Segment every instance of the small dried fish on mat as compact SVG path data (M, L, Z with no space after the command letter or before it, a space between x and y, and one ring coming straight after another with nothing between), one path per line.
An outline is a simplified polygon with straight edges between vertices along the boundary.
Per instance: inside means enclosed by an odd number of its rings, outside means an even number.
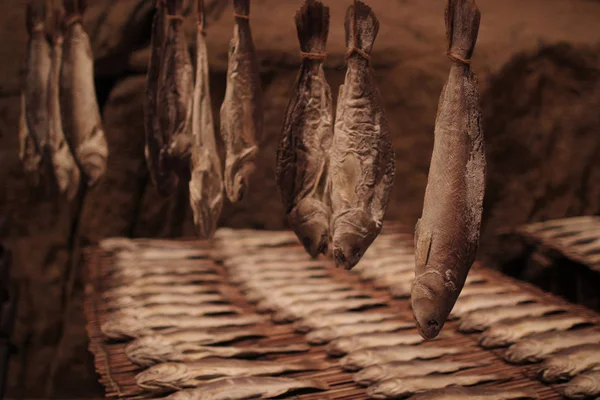
M272 377L243 377L241 378L222 379L207 384L195 389L190 389L177 392L165 398L165 400L236 400L259 399L268 399L278 397L293 391L309 389L316 390L325 390L330 389L328 385L322 381L310 379Z
M295 284L306 285L304 284L313 285L329 282L333 282L333 280L330 276L324 277L308 277L300 277L296 279L286 278L273 279L266 282L260 281L256 281L252 280L243 282L240 286L244 292L258 290L265 288L280 288L289 287Z
M296 247L284 247L282 248L273 248L268 251L241 255L238 254L234 256L224 258L223 263L228 269L235 270L247 270L253 268L256 270L256 265L261 264L266 264L267 268L274 269L280 268L282 263L293 262L300 262L305 263L311 261L311 260L304 250Z
M351 269L357 264L381 230L383 219L392 187L395 170L395 157L388 124L374 72L370 62L370 54L379 29L379 22L372 10L359 0L349 7L345 19L347 54L347 70L344 83L339 90L333 141L330 154L329 187L333 215L330 226L334 259L337 266Z
M242 200L248 190L250 177L255 169L255 160L263 127L263 104L259 62L253 43L249 20L250 8L250 0L233 0L235 18L233 36L230 45L225 98L220 111L221 122L220 133L226 148L226 155L224 176L225 188L229 200L233 203Z
M520 290L520 289L513 286L503 285L465 285L461 292L459 297L474 295L501 294L500 293L516 292Z
M134 280L149 276L166 276L184 276L196 274L216 274L218 272L213 263L203 263L196 261L185 266L185 263L175 262L175 265L157 264L156 262L152 262L153 266L143 266L141 265L136 269L129 267L107 271L106 275L110 275L112 280Z
M588 370L596 368L600 368L600 343L594 344L586 344L580 345L570 348L564 349L551 355L541 364L539 374L540 379L546 383L554 383L569 380L579 374Z
M491 387L473 387L451 386L450 387L423 392L412 397L411 400L533 400L538 398L538 395L534 392L522 389L493 388Z
M337 282L328 280L325 280L314 284L297 284L293 286L288 286L276 288L254 288L253 293L246 293L246 300L251 303L257 303L263 300L267 300L273 297L280 297L295 296L304 294L321 293L325 292L326 293L340 291L349 291L354 289L353 287L346 283Z
M563 392L564 396L569 399L579 400L582 399L596 399L600 394L600 368L595 370L589 371L577 376L565 385Z
M354 336L354 335L370 333L393 332L405 329L414 328L414 324L412 321L408 322L404 321L383 321L379 322L363 322L352 324L326 327L315 330L309 333L306 337L309 344L324 344L341 337Z
M487 330L481 335L479 343L484 348L490 348L507 346L517 341L522 338L532 334L553 331L565 331L577 325L585 324L590 322L586 318L565 314L567 315L559 315L555 317L546 317L524 318L503 321L495 324Z
M190 201L193 212L194 222L198 233L201 238L209 238L213 236L221 213L224 197L224 188L221 161L217 151L210 94L208 57L204 29L205 25L204 0L198 0L198 15L196 41L196 78L193 99L192 124L191 177L189 184Z
M332 300L328 302L300 302L292 304L288 308L273 315L273 321L279 323L292 322L298 319L317 313L328 314L343 311L358 310L375 307L382 306L386 304L384 300L372 298L357 298L355 299L348 299Z
M448 55L452 62L448 78L440 97L435 126L434 143L422 214L415 227L415 277L411 297L414 318L421 334L428 338L434 338L439 334L456 302L475 258L479 241L485 184L486 166L481 112L477 78L470 68L470 62L477 39L480 21L480 13L474 0L448 0L445 16L448 45Z
M373 281L373 286L377 289L383 289L399 285L408 284L412 284L414 277L414 272L410 271L395 273L391 273L387 275L376 277Z
M223 281L224 277L215 273L196 273L188 275L146 275L133 280L121 281L115 280L111 289L115 289L121 287L142 287L160 285L182 285L205 284L218 283Z
M104 300L108 300L120 297L133 297L154 295L163 294L175 294L188 295L214 293L218 293L218 288L214 286L204 285L196 285L192 284L188 285L164 285L156 284L158 285L138 286L123 286L105 291L102 296Z
M535 298L531 294L522 292L520 293L503 293L492 295L474 295L462 297L458 300L451 311L450 318L461 318L467 313L472 311L502 306L513 306L522 303L535 301Z
M143 336L132 341L128 346L131 350L138 347L177 346L181 344L208 345L227 343L243 339L266 337L264 330L254 327L249 327L239 328L231 329L218 328L212 329L188 329L176 330L166 333Z
M160 340L160 336L148 336L128 344L125 350L127 357L134 363L144 367L148 367L157 364L167 362L183 362L188 363L207 358L253 358L264 355L305 352L309 350L309 346L303 344L295 345L264 347L237 347L205 346L193 343L185 343L172 344L168 340ZM150 337L155 340L141 340Z
M417 360L409 361L394 362L370 366L356 373L353 378L354 382L362 386L369 386L384 380L394 378L398 379L403 378L419 376L424 376L437 373L450 373L484 366L489 364L471 361L459 361L431 360L427 361Z
M229 303L222 294L217 293L195 294L167 294L159 294L135 297L129 296L119 297L113 298L106 302L99 304L99 308L110 309L116 309L135 308L159 305L187 305L200 306L205 304L218 303Z
M530 317L536 317L565 310L564 307L550 304L535 303L527 304L506 306L489 308L472 311L464 315L459 322L458 329L460 332L467 333L484 331L498 322L508 319Z
M386 346L411 345L419 344L425 340L418 334L410 332L396 332L394 333L376 333L364 334L338 338L327 345L326 350L327 354L331 356L342 356L360 350L371 348Z
M306 317L296 322L294 326L296 332L305 333L318 329L337 326L371 322L378 322L391 319L396 318L398 314L377 312L343 312L342 313L327 315L326 319L319 315Z
M170 332L180 329L209 329L230 327L237 326L248 326L257 324L265 320L257 315L250 315L219 317L199 317L191 318L187 316L165 316L144 318L140 318L133 315L121 314L112 314L107 321L102 324L101 329L104 335L111 339L119 340L138 337L157 333Z
M340 366L347 371L356 371L372 365L398 361L408 361L418 359L432 359L439 358L445 355L464 353L469 351L469 348L449 347L427 347L404 345L390 345L386 346L376 347L354 351L340 360Z
M237 279L259 279L264 276L268 276L279 275L283 277L287 277L299 273L303 273L312 270L323 270L327 268L327 263L320 260L299 260L297 256L293 256L288 259L284 258L280 260L261 261L257 262L253 260L249 261L241 260L234 265L226 263L227 268Z
M165 249L159 248L148 248L146 249L142 249L135 251L123 251L119 252L115 255L118 261L122 261L127 260L131 261L168 260L197 259L203 259L208 258L209 253L206 249L200 248Z
M94 79L94 61L89 38L82 25L82 15L84 11L85 0L65 0L64 5L66 13L64 23L65 31L63 51L63 59L60 78L60 99L63 130L64 134L87 181L88 186L94 186L105 173L107 163L108 149L97 101Z
M244 377L281 374L288 372L313 371L326 369L330 366L325 362L309 360L304 360L295 362L246 360L215 358L209 358L191 363L166 363L155 365L136 375L136 384L143 389L154 392L165 392L187 388L194 388L210 380L223 377Z
M295 19L303 60L286 110L281 137L277 153L276 180L289 223L306 250L312 257L316 257L319 253L326 254L328 249L329 225L331 211L325 196L329 153L333 134L333 110L331 90L326 80L323 68L327 38L329 30L329 8L314 0L306 0L296 14Z
M205 303L207 304L193 305L171 304L166 304L137 307L130 307L119 310L121 314L128 315L133 315L140 318L158 317L165 316L179 316L177 315L192 317L209 315L240 314L242 310L235 306L227 304L215 304Z
M486 382L510 380L508 377L496 374L484 374L480 375L431 375L420 377L397 378L387 379L372 386L367 389L367 395L372 399L398 399L408 397L416 393L423 392L427 390L438 389L454 385L465 386L470 386Z
M517 364L538 362L544 360L551 354L560 350L584 344L589 344L600 343L600 331L584 329L586 330L572 330L564 332L551 332L533 335L522 340L510 346L506 351L503 358L508 362Z
M284 271L286 270L280 271L274 270L269 273L258 273L254 276L244 274L242 275L232 275L230 281L235 284L240 284L246 282L256 281L265 282L276 280L289 279L293 280L297 279L330 277L330 275L328 271L324 269L298 269L300 270Z
M283 310L297 303L303 303L324 302L343 299L360 298L368 297L362 290L349 290L345 291L323 292L300 294L302 295L273 296L256 304L257 311L262 313Z

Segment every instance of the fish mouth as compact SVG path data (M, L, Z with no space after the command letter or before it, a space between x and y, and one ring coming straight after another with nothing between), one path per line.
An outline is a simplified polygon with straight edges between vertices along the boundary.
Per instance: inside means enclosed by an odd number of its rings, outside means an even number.
M439 295L431 288L427 285L415 281L412 290L411 302L413 313L413 318L416 324L417 329L419 333L424 339L429 340L436 338L439 334L444 326L445 320L439 306L440 302ZM438 275L430 275L434 280Z

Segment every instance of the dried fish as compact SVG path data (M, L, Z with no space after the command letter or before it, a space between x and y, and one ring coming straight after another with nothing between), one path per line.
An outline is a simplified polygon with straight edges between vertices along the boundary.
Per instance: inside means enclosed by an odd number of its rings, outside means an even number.
M420 332L427 338L435 338L444 325L462 289L475 258L479 240L485 183L486 166L477 77L470 69L469 62L474 50L479 30L480 14L474 0L449 0L446 12L446 27L448 42L448 55L452 62L448 80L444 87L440 98L435 126L434 145L425 195L422 215L415 226L415 243L416 267L411 299L414 317Z
M562 350L551 355L541 364L539 374L541 380L547 383L552 383L569 380L579 374L588 370L600 367L600 344L585 344Z
M461 318L458 328L459 332L468 333L482 331L503 320L517 318L532 317L536 317L560 311L564 311L564 308L556 305L536 303L489 308L472 311L466 314Z
M256 303L264 299L267 299L276 296L284 297L300 295L310 293L315 293L343 291L353 290L353 287L345 283L337 282L327 280L312 284L297 284L293 286L287 286L276 288L257 288L251 293L246 293L246 300L252 303Z
M324 269L300 269L291 271L285 270L273 270L268 272L258 273L258 272L253 276L249 274L232 274L231 282L238 284L248 281L269 281L287 279L295 279L314 278L329 277L329 272Z
M340 366L347 371L356 371L372 365L398 361L408 361L418 359L433 359L452 354L457 354L468 351L468 348L448 347L427 347L404 345L388 345L388 346L374 347L355 351L340 359Z
M124 286L108 290L103 293L104 300L107 300L119 297L134 297L159 294L179 294L183 295L185 294L190 295L199 294L216 293L217 291L215 287L191 284L187 285L164 285L156 284L158 285L136 286Z
M490 348L507 346L528 335L552 331L565 331L577 325L584 324L590 322L585 318L566 314L553 317L547 317L523 318L503 321L495 324L482 334L479 342L482 347L486 348Z
M128 252L124 251L116 254L118 260L120 261L124 260L135 261L162 260L171 260L194 259L203 259L208 257L208 252L206 249L198 248L189 248L173 249L163 248L165 249L157 248L150 248L148 249L141 249L134 252Z
M400 283L396 282L387 288L390 294L393 298L401 299L409 298L411 294L412 286L412 281L410 282L406 282Z
M62 16L58 11L55 15L55 26L53 30L51 56L51 64L48 87L48 97L47 101L48 113L48 146L55 177L59 191L64 194L68 200L73 200L79 190L80 180L80 171L68 145L64 133L62 123L60 99L60 72L62 64L64 39L61 26L62 21Z
M134 280L114 282L115 287L144 287L156 285L177 285L181 284L186 285L206 283L219 283L224 279L221 275L213 273L203 273L199 274L184 275L149 275L140 277Z
M94 62L89 38L82 25L81 17L84 11L85 2L81 0L65 0L64 4L66 13L64 25L65 29L63 56L60 79L60 99L63 131L66 138L82 171L86 177L88 186L94 186L105 173L108 154L108 149L97 101L94 79Z
M575 400L584 399L591 399L600 396L600 368L595 370L589 371L577 376L565 385L563 393L566 398Z
M220 158L217 151L210 95L208 57L204 33L205 18L204 9L204 0L198 0L198 15L196 41L196 79L193 100L192 125L191 174L191 178L189 184L190 200L193 212L194 223L201 238L210 238L214 234L223 205L224 189Z
M516 292L520 290L514 286L500 285L465 285L460 294L460 296L480 295L495 294L505 293L512 292Z
M278 323L291 322L304 317L317 313L333 313L343 311L357 310L385 305L385 301L378 299L365 297L367 298L347 299L334 300L327 302L299 302L291 305L286 309L279 312L273 315L273 321Z
M535 363L547 358L550 354L563 349L583 344L596 343L600 343L600 331L594 330L573 330L564 332L551 332L533 335L510 346L504 355L504 359L509 362L518 364L525 363Z
M258 312L268 312L280 310L284 310L288 307L297 303L311 303L321 301L330 301L343 299L362 298L368 297L362 290L348 290L346 291L323 292L300 294L302 295L273 296L266 300L259 302L256 307Z
M258 328L244 327L231 330L229 329L215 328L214 330L200 329L191 329L175 330L167 333L144 336L134 340L127 346L134 350L136 347L177 346L181 344L207 345L211 345L231 342L242 339L265 337L264 331Z
M253 43L249 20L250 6L250 0L234 0L235 19L233 37L230 44L226 91L220 114L221 118L220 133L226 148L226 155L224 179L226 192L230 201L234 203L242 200L248 189L249 180L255 169L255 158L258 151L258 142L262 133L263 125L263 105L259 63Z
M289 372L312 371L326 369L328 364L320 361L304 360L296 362L243 360L216 358L210 358L190 363L164 363L155 365L136 375L136 384L142 388L154 392L165 392L187 388L194 388L209 380L224 377L245 377L267 375L274 375Z
M486 366L483 363L470 361L448 361L442 360L430 361L413 360L415 361L407 361L395 362L377 365L372 365L356 373L353 378L354 382L363 386L370 386L378 382L393 378L398 379L417 376L424 376L436 373L450 373L462 370Z
M140 307L144 307L158 305L187 305L200 306L205 304L218 303L227 303L227 300L222 295L217 293L195 294L190 295L186 294L156 294L148 296L135 297L127 296L113 298L109 301L103 303L102 306L108 309L123 309L128 308L135 309Z
M325 383L318 380L310 379L289 378L275 377L241 377L243 378L222 379L202 386L198 388L181 391L175 393L165 398L165 400L236 400L259 399L267 399L281 396L292 391L305 389L322 390L326 390L330 387Z
M342 356L356 351L370 348L386 346L413 345L423 342L424 340L419 334L408 332L397 332L393 333L384 333L364 334L347 337L338 338L327 345L326 350L327 354L334 356Z
M192 317L209 315L240 314L241 310L239 308L232 305L224 304L205 304L195 305L173 304L162 304L160 305L156 305L137 307L133 308L131 307L125 308L120 311L123 315L133 315L140 318L144 318L166 316L179 316L177 315Z
M182 263L178 263L175 265L158 265L154 262L147 266L139 262L133 264L137 264L135 268L133 266L123 262L120 263L121 268L109 270L106 275L111 275L112 279L133 280L148 276L162 275L181 276L185 276L197 274L213 274L218 273L213 264L202 264L197 262L186 265Z
M325 344L341 337L351 336L359 334L389 332L393 332L404 329L409 329L414 327L414 322L398 321L385 321L381 322L364 322L352 324L326 327L314 331L305 336L309 344Z
M336 265L349 269L355 266L380 232L392 185L395 171L395 158L388 125L373 69L370 64L370 54L379 29L379 22L371 9L359 0L347 10L345 23L348 66L344 84L339 91L333 140L331 149L329 181L333 214L330 227L333 247L333 254Z
M341 313L328 315L326 319L319 315L315 316L310 316L298 321L294 325L295 331L305 333L310 331L327 327L372 322L378 322L394 318L398 315L390 313L364 312L343 312Z
M328 248L329 224L331 211L325 200L325 193L329 153L333 134L333 111L331 90L326 80L323 68L327 38L329 30L329 8L318 1L307 0L297 12L295 18L303 61L288 104L277 154L276 180L289 223L308 253L314 258L320 253L326 254Z
M536 299L531 294L522 292L520 293L505 293L493 295L474 295L462 297L457 301L450 315L451 318L461 318L466 314L472 311L492 308L502 306L511 306L527 302L532 302Z
M21 93L21 110L19 120L19 143L20 147L19 152L19 157L23 165L23 168L26 178L31 185L36 186L40 185L40 166L42 159L41 155L38 152L32 135L29 130L26 119L27 113L27 103L25 93Z
M494 388L488 387L473 387L451 386L450 387L423 392L412 397L411 400L532 400L538 398L537 393L521 389Z

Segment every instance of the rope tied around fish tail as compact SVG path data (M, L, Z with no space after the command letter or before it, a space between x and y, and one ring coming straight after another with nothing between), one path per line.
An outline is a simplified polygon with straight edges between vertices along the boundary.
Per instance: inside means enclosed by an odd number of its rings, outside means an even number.
M64 26L67 30L69 28L73 25L77 23L81 23L82 25L82 18L80 14L75 14L68 16L64 21Z
M353 0L353 12L352 37L353 41L352 42L352 47L348 49L347 53L346 53L345 57L346 63L352 55L357 54L362 57L370 64L371 60L371 56L363 50L359 48L358 41L358 27L357 12L358 0Z
M466 59L455 53L450 50L448 50L446 54L449 59L453 62L464 65L470 65L471 63L471 59Z
M326 59L327 55L326 53L308 52L302 52L301 50L300 54L303 59L308 59L320 61L324 61Z
M245 15L237 13L234 12L233 14L234 18L246 20L248 20L250 19L249 15Z
M348 50L345 56L346 62L352 55L356 54L360 55L363 58L369 63L371 62L371 56L367 53L359 48L355 46Z

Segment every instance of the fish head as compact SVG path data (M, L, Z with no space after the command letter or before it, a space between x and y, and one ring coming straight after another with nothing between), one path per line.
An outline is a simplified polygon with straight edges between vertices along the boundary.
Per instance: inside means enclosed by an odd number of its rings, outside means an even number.
M147 367L175 358L179 352L173 347L169 340L159 335L149 335L134 341L127 345L125 350L129 359L141 366Z
M584 373L571 380L564 390L564 394L567 398L572 399L581 399L593 397L595 395L597 395L600 390L600 385L597 377L590 375Z
M490 348L501 347L505 345L509 344L512 336L512 332L510 328L507 328L496 325L493 330L488 330L484 336L483 335L480 341L480 345L484 348Z
M386 373L384 367L380 365L372 365L356 373L353 378L354 382L360 385L368 386L376 382L382 381L386 377Z
M351 371L360 370L358 369L364 368L373 364L374 360L369 351L361 350L350 353L344 357L340 361L340 365L344 370Z
M386 399L400 397L404 395L403 385L401 380L397 379L387 379L376 384L372 386L367 389L367 395L372 399Z
M297 206L292 209L288 216L288 220L291 226L306 250L312 257L316 257L320 254L326 254L328 249L329 235L329 210L324 203L313 198L305 198L299 202Z
M518 364L526 362L533 362L538 361L540 356L544 353L543 350L543 346L540 342L533 340L529 339L525 339L510 346L506 351L504 356L505 360L511 363Z
M332 230L333 256L337 266L350 270L360 261L362 257L379 233L382 226L378 224L362 210L358 209L353 209L335 218L332 224Z
M577 366L565 359L557 358L552 359L548 359L543 363L539 373L539 377L543 382L550 383L555 383L564 379L568 379L570 372L577 370Z
M413 316L418 330L422 337L429 340L437 337L442 329L459 294L454 295L450 295L450 289L446 286L447 280L437 270L431 269L415 278L411 292L411 304L413 312Z
M143 326L139 318L134 315L124 314L113 314L112 317L101 325L101 330L105 335L111 339L120 340L134 338L144 331Z
M179 390L180 388L176 383L194 378L190 374L185 364L179 363L168 362L156 365L155 365L140 373L135 377L137 385L144 389L156 392L165 392L171 390Z

